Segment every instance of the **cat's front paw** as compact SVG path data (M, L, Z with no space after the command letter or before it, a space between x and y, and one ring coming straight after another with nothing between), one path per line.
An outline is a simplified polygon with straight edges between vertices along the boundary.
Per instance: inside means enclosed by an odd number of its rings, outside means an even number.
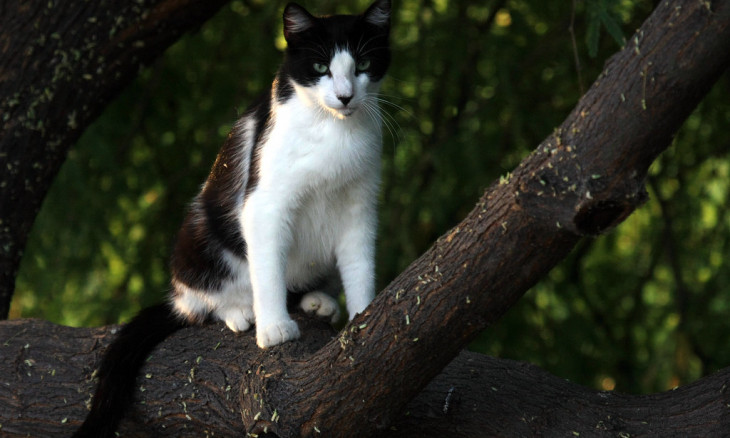
M298 339L300 335L297 323L290 319L267 325L266 327L257 327L257 331L256 335L257 341L257 345L261 348L268 348L285 342L291 340Z
M336 323L340 318L340 308L338 303L335 298L323 292L317 291L307 293L303 296L300 302L300 308L306 313L326 320L332 324Z

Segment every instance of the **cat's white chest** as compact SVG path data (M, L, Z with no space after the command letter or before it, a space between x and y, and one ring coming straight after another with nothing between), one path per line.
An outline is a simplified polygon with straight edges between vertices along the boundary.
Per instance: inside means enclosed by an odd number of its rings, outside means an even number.
M285 180L300 187L315 187L321 184L330 185L343 185L377 168L381 150L380 127L364 114L357 114L345 120L341 120L315 109L295 97L277 109L277 122L272 128L262 151L261 176L269 172L269 176L281 182Z

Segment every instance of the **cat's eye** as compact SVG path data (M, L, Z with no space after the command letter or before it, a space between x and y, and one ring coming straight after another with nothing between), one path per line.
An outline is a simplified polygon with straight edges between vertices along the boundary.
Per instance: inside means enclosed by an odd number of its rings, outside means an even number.
M367 70L370 66L371 62L367 59L363 59L358 62L356 66L357 70L361 72Z
M314 63L313 66L314 70L318 73L323 74L327 73L329 69L327 65L319 63Z

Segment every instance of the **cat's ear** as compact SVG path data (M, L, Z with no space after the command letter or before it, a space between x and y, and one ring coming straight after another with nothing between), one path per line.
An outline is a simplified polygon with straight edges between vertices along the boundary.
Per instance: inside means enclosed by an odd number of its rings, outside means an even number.
M376 0L365 12L363 15L365 21L373 25L384 28L389 28L391 11L391 0Z
M313 27L315 23L315 18L305 9L301 6L295 3L288 3L284 10L283 17L284 34L285 38L288 42L297 34Z

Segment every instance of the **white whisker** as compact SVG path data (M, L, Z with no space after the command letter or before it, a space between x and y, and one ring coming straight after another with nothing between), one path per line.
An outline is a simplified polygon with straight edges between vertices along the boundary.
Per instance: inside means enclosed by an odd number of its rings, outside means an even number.
M399 124L395 118L390 114L381 110L379 103L391 104L390 102L384 99L378 97L374 94L368 94L363 102L362 108L375 123L381 123L388 131L394 143L397 143L400 139L400 132L402 131ZM394 105L398 109L402 109L400 106Z

